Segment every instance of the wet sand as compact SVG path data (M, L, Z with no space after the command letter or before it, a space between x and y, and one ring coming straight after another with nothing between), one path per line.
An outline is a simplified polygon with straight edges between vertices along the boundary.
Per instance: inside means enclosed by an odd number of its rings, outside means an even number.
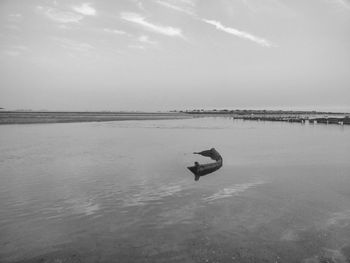
M173 119L179 119L192 118L187 114L178 113L134 112L34 112L0 111L0 124L28 124L51 123L63 123L86 122L99 122L114 121L137 120L150 120Z

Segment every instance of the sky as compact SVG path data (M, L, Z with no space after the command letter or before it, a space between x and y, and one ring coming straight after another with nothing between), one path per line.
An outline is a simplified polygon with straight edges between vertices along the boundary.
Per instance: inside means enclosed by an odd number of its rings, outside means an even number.
M350 111L350 0L116 0L75 1L69 0L0 0L0 108L12 109L92 111L109 110L139 110L143 111L223 108L232 109L294 109Z

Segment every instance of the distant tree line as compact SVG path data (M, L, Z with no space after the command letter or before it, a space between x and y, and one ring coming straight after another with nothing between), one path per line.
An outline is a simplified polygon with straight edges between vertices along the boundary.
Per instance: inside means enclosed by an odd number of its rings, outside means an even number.
M278 115L285 114L293 114L291 115L297 114L301 115L302 114L326 114L330 115L335 114L346 114L348 113L338 112L328 112L308 111L304 111L282 110L268 110L264 109L260 110L238 109L233 110L225 109L213 109L209 110L199 109L193 109L189 110L174 110L170 112L176 112L192 114L227 114L248 115L256 114L263 115L275 115L280 114Z

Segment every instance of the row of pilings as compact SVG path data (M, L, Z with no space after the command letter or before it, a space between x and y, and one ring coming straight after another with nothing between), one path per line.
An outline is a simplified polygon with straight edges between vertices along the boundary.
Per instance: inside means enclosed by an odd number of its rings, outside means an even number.
M309 117L287 116L234 116L234 119L248 120L261 121L284 122L299 123L320 124L331 124L346 125L350 125L350 117L339 117L341 118L335 117Z

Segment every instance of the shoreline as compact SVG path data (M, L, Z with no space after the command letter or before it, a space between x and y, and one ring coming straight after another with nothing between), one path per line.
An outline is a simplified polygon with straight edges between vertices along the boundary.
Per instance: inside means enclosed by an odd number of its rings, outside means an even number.
M104 122L119 121L142 120L161 120L184 119L190 118L194 117L187 114L179 113L161 113L149 112L145 113L141 112L28 112L2 111L0 114L0 125L23 124L37 124L60 123L69 123L92 122Z
M163 120L188 119L202 117L230 117L234 119L253 121L262 121L300 123L321 124L350 125L350 114L346 113L314 112L286 111L265 111L245 110L241 111L210 111L200 112L196 111L176 112L84 112L80 111L76 112L62 111L63 112L55 111L0 111L0 125L33 124L66 123L99 122L142 120Z
M238 110L232 111L224 110L222 111L190 111L184 112L192 116L215 117L219 116L226 117L230 117L236 119L251 121L263 121L280 122L322 124L350 125L350 113L327 112L305 111L270 111L248 110Z

